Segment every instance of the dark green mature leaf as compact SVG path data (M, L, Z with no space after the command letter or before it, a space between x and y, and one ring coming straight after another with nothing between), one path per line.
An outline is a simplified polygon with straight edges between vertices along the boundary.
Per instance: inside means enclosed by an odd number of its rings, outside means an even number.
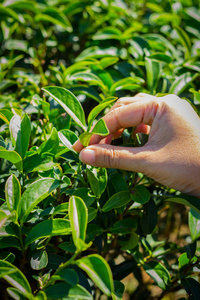
M102 209L105 212L107 212L115 208L118 208L124 206L129 202L132 200L131 197L130 191L121 191L111 196L108 200L104 205Z
M181 197L177 197L167 198L166 201L168 201L182 204L188 206L193 209L199 213L200 213L200 203L199 199L189 195L181 195Z
M108 264L101 256L95 254L93 255L89 255L80 259L76 261L76 264L84 271L88 274L88 275L102 291L104 293L108 296L111 296L111 293L114 292L114 285L112 275L110 268Z
M28 281L22 272L16 267L10 263L6 261L0 260L0 277L7 281L8 283L14 287L24 296L31 300L34 299L33 294L32 296L31 288Z
M38 239L46 238L52 236L63 235L67 235L71 233L71 228L70 223L68 220L64 219L52 219L54 220L49 220L43 221L33 227L30 231L25 241L26 246L27 246Z
M126 240L119 240L119 244L121 245L121 250L131 250L137 246L139 241L139 236L134 232L132 232L130 238Z
M73 241L76 247L78 248L80 247L79 243L79 239L85 241L86 229L87 228L88 214L87 208L83 200L80 198L76 196L72 196L69 201L69 216L72 232Z
M140 222L142 230L144 234L148 234L152 233L152 232L157 224L157 208L155 202L150 198L149 202L147 202L144 206L144 211Z
M167 63L168 63L168 64L172 62L172 57L166 54L162 53L153 53L155 54L150 54L152 55L148 56L149 58L160 62Z
M25 222L25 221L27 217L34 207L54 191L62 182L58 180L56 180L52 178L43 178L34 182L30 185L28 187L25 191L21 198L20 206L19 211L19 215L20 221L21 223Z
M152 278L159 287L164 290L169 286L171 280L170 275L167 269L160 263L156 261L151 261L144 265L144 269L148 275Z
M70 284L64 283L57 283L52 286L48 287L45 291L46 294L48 299L72 299L88 300L92 300L93 298L91 294L83 287L80 285L71 286Z
M50 22L56 25L62 26L63 28L69 32L72 32L72 28L70 23L69 21L63 13L57 9L52 7L50 7L48 8L40 14L37 14L35 18L35 21L38 22L42 21L45 22L45 21Z
M49 86L42 89L43 90L49 94L52 98L60 104L63 108L72 118L83 130L86 130L85 125L85 117L83 109L80 103L73 93L66 89L61 87L54 87Z
M199 282L198 282L194 279L190 277L185 277L187 278L182 278L181 283L185 289L187 291L188 295L192 296L194 300L198 300L199 299L200 291L200 286Z
M188 220L190 232L191 236L193 241L199 238L200 236L200 213L195 210L191 208L189 214L189 220Z
M15 151L22 157L22 160L24 158L28 149L30 136L31 132L31 123L29 117L25 114L22 119L19 115L14 115L11 120L10 123L10 127L9 125L12 141L15 147Z
M8 179L6 183L5 189L6 199L8 207L11 212L14 211L18 212L20 202L21 198L21 188L20 184L18 180L14 174L12 174Z
M114 223L114 224L110 229L110 230L112 233L123 234L133 233L137 228L137 221L133 219L125 219L118 221Z
M135 192L132 198L132 200L138 203L143 204L147 203L149 200L151 195L150 194L150 193L147 188L141 185L139 185L135 187L134 192Z
M74 286L74 285L78 284L79 278L76 271L72 269L68 268L66 268L62 270L57 273L57 275L58 275L60 279L58 280L62 280L69 284Z
M87 175L89 183L94 194L99 198L105 190L106 189L107 181L107 170L104 168L90 168L92 169L87 168Z
M16 152L11 150L7 150L4 148L0 146L0 158L1 158L5 159L9 161L16 166L16 167L21 173L23 170L23 165L21 156Z

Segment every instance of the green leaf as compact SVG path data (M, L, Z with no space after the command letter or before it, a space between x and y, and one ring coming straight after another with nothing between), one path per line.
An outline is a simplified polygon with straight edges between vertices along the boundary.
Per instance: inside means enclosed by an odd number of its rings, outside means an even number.
M31 300L34 298L31 292L31 288L28 281L27 280L23 273L16 267L10 263L6 261L0 260L0 277L7 281L8 283L17 289L20 293L21 294ZM5 267L8 270L6 271L5 272ZM7 271L10 270L10 272Z
M79 81L88 82L88 84L92 85L96 85L100 87L104 90L106 90L106 88L102 80L96 75L92 73L88 73L87 71L85 72L79 72L72 75L69 79L69 80L74 81L74 80Z
M145 59L145 64L147 75L147 82L148 88L151 93L155 93L155 91L157 87L158 81L160 77L161 70L160 63L151 59L147 57Z
M60 130L58 133L59 138L64 145L70 150L74 152L75 152L73 148L72 149L72 145L78 140L78 138L74 132L67 129L62 129L64 130Z
M132 200L131 197L130 191L121 191L111 196L108 200L104 205L102 209L102 211L107 212L113 209L118 208L124 206Z
M42 178L30 184L23 194L21 198L19 213L20 222L23 223L26 219L29 214L35 206L39 204L39 203L53 192L62 182L58 180L56 180L52 178Z
M157 208L155 202L150 197L149 203L148 201L145 205L144 203L144 211L140 222L142 230L144 234L148 234L152 233L154 229L157 224Z
M56 128L53 128L50 135L49 139L43 143L42 144L39 148L37 152L40 155L44 153L47 153L56 154L58 149L59 143L58 134Z
M39 294L38 292L34 299L35 300L47 300L47 297L45 292L41 291L39 291Z
M159 25L164 25L170 23L177 25L179 25L181 21L181 19L179 15L170 13L168 12L162 12L160 13L154 13L150 15L150 23L155 23Z
M91 132L83 132L79 137L79 139L81 143L84 147L87 147L89 144L91 136L92 138L93 133Z
M36 14L35 21L38 22L46 22L44 21L50 22L56 25L62 26L63 28L69 32L72 32L72 28L70 23L69 21L63 13L57 9L52 7L48 7L42 14Z
M93 298L91 294L83 287L80 285L78 285L72 286L66 283L57 283L52 286L48 287L45 291L46 294L48 299L71 299L90 300L94 299Z
M76 247L79 249L80 245L79 244L79 239L85 241L86 229L87 228L88 214L87 208L83 200L80 198L76 196L72 196L69 201L69 217L72 230L72 233L73 241Z
M87 175L90 186L95 196L96 195L99 199L101 195L102 195L106 188L107 182L107 170L104 168L90 168L92 169L87 168Z
M31 268L34 270L40 270L46 267L48 263L48 256L46 251L38 250L36 250L33 254L30 261Z
M106 101L102 103L101 103L93 108L90 112L88 116L88 129L89 131L91 127L93 122L100 112L108 106L114 101L118 98L114 97L113 98L112 100Z
M0 210L0 228L2 228L5 224L8 219L8 215L2 210Z
M181 75L174 80L169 90L169 93L173 93L174 94L179 95L186 89L189 84L195 80L198 75L198 73L192 76L190 72L186 72Z
M172 60L171 56L168 55L163 53L153 53L155 54L150 54L152 55L148 56L148 58L161 62L169 64L173 61Z
M195 210L191 208L189 212L188 218L190 219L188 221L189 225L190 233L193 241L199 238L200 236L200 213Z
M120 240L118 241L121 246L121 250L131 250L137 246L139 242L139 236L134 232L133 232L130 237L130 238L124 241L125 240Z
M104 120L102 119L100 119L95 125L92 130L92 133L95 134L103 136L105 136L109 134L109 131Z
M149 262L143 266L146 272L155 282L161 289L166 290L169 285L171 280L170 277L168 270L160 263L156 261L151 261Z
M0 14L1 18L4 17L2 18L7 18L9 17L14 18L12 19L19 21L17 22L23 23L23 19L19 17L19 15L14 11L8 7L4 7L4 6L0 4Z
M117 57L111 57L107 58L109 57L105 57L101 59L100 62L101 67L104 69L116 63L117 61L118 63L119 58Z
M7 288L8 295L12 297L13 299L18 300L26 300L27 298L22 295L19 290L15 289L17 288L9 287L11 288Z
M112 85L110 91L112 95L114 95L116 91L123 90L131 90L140 89L142 84L145 82L143 78L137 77L128 77L119 80Z
M147 203L149 200L151 195L150 194L150 193L147 188L141 185L139 185L134 188L134 192L135 192L132 198L132 200L138 203L143 204Z
M183 253L183 255L182 253L178 259L179 263L179 268L181 272L190 262L189 257L188 259L187 253Z
M133 219L125 219L118 221L114 223L114 224L110 229L111 232L117 234L124 234L133 233L137 228L137 221Z
M80 259L76 261L76 264L84 271L88 274L88 275L101 290L104 293L108 296L111 296L111 293L114 292L114 286L111 269L110 268L107 262L100 256L95 254L93 255L89 255Z
M185 58L188 59L190 58L191 46L191 41L188 35L187 34L182 28L178 26L174 26L175 29L178 35L183 46L183 48L185 52Z
M50 87L42 88L42 90L48 93L54 100L60 104L63 108L72 118L84 131L86 130L85 125L85 115L82 107L80 103L73 93L68 90L64 88L60 87L48 86Z
M110 26L108 26L104 28L99 30L100 31L97 31L93 37L93 40L100 40L115 39L120 40L122 37L122 32L120 30L113 26L114 27Z
M180 197L176 197L168 198L165 200L168 201L178 203L188 206L199 213L200 215L200 203L199 199L192 196L186 195L181 195Z
M15 151L22 157L22 160L24 158L28 149L31 131L31 123L29 117L25 114L22 119L19 115L14 115L11 120L10 123L10 127L9 125L11 136L12 142L15 147Z
M71 233L71 228L70 223L68 220L64 219L56 219L50 220L50 219L41 222L33 227L28 234L28 235L25 241L25 245L27 246L38 239L61 235L67 235Z
M72 269L68 268L66 268L62 270L57 273L58 277L59 275L59 280L62 280L69 284L74 286L74 285L78 284L79 278L76 271Z
M200 286L199 282L198 282L194 279L190 277L185 277L187 278L182 278L181 283L186 291L187 291L188 295L190 295L191 298L195 300L199 300L200 290Z
M14 174L13 174L7 179L5 187L5 192L7 205L10 211L15 211L18 213L20 201L21 199L21 188L20 184L18 180Z
M22 160L21 156L16 152L11 150L7 150L4 148L0 146L0 158L1 158L5 159L9 161L16 166L17 169L21 172L23 171L23 167Z

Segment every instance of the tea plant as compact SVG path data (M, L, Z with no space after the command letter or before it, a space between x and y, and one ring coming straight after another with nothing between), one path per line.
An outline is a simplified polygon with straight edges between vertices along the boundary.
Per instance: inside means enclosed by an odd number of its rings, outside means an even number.
M199 199L160 185L142 174L114 169L97 168L82 164L72 146L78 137L85 147L94 133L105 136L109 133L105 123L101 117L111 108L117 98L134 95L140 91L160 96L172 93L188 100L198 113L200 108L199 80L200 34L199 1L192 0L172 1L102 1L34 0L0 1L0 41L2 45L0 63L0 155L1 163L0 186L0 294L2 299L106 299L122 299L125 295L131 299L167 299L172 295L173 299L199 299L200 207ZM136 146L144 144L148 137L139 133L134 139L131 134L132 128L112 143ZM130 292L124 279L131 273L137 284ZM151 292L156 285L156 296Z

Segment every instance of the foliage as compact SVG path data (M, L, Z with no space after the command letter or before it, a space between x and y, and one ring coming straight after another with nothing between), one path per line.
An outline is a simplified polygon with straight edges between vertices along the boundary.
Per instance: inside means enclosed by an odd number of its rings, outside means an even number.
M142 174L113 169L95 168L82 164L72 146L79 136L84 146L88 145L92 132L105 136L109 133L101 118L119 97L132 96L141 91L161 96L172 92L188 100L199 114L200 108L199 78L200 66L200 8L198 0L165 1L144 0L136 1L123 0L85 1L53 0L0 0L0 56L0 156L1 162L0 185L0 279L1 299L33 299L37 300L54 299L99 299L103 294L118 300L123 298L124 286L120 281L132 272L138 282L131 299L146 299L152 295L148 285L159 287L155 299L161 299L166 295L185 290L191 299L198 299L199 293L200 214L199 200L158 184ZM129 129L114 143L138 146L145 142L146 136L138 135L133 139ZM146 283L144 277L145 272L152 280ZM182 233L182 224L188 229ZM182 216L181 222L177 221Z

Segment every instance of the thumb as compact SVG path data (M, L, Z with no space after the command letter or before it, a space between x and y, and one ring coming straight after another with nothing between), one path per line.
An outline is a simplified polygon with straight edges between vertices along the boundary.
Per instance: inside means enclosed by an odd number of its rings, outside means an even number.
M152 150L150 146L146 146L134 148L116 146L103 144L89 146L83 149L80 153L79 158L83 163L98 167L113 168L121 169L126 170L137 172L145 173L147 172L147 168L151 168L152 153L153 149Z

